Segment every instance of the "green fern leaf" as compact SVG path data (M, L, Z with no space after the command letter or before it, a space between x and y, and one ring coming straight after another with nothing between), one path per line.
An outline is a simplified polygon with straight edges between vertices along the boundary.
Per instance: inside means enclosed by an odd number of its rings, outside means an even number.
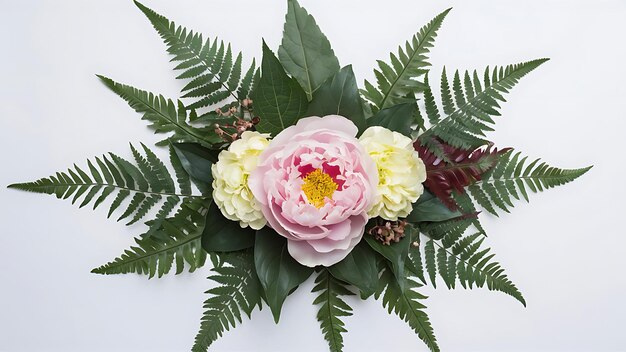
M436 262L434 242L430 240L425 244L424 255L425 261L430 281L436 289Z
M483 229L470 235L463 235L472 223L472 219L456 219L438 223L443 225L436 227L423 226L422 231L431 238L426 243L423 250L424 261L432 283L435 288L437 272L448 288L453 289L458 281L463 288L482 287L486 285L489 290L499 291L509 295L526 305L522 294L506 275L500 264L492 260L494 255L490 253L490 248L482 249L482 245L485 238ZM414 262L419 257L414 256ZM420 262L413 265L422 265Z
M362 92L363 96L373 104L376 111L385 108L402 103L414 101L414 94L424 91L425 85L417 79L426 73L429 66L428 55L433 45L438 31L445 17L451 9L448 9L437 16L415 34L411 40L407 41L404 49L401 45L398 49L398 54L390 53L391 65L379 59L378 64L378 69L374 71L377 79L377 88L365 80L365 88Z
M428 298L414 290L423 286L409 278L407 278L404 291L401 289L394 277L388 270L384 270L380 279L381 287L375 296L378 300L384 289L384 295L382 301L389 313L393 312L410 326L418 336L428 347L431 351L435 352L440 350L438 345L430 322L428 316L425 311L425 307L420 301Z
M482 87L476 71L471 74L467 71L462 74L456 70L453 79L452 86L453 100L449 85L448 78L444 69L441 83L443 107L447 116L439 121L438 119L431 119L432 127L423 133L420 137L422 144L435 152L438 147L435 143L438 137L452 146L467 149L473 149L488 143L484 138L486 132L493 130L493 116L499 116L499 103L505 101L503 94L507 93L518 83L521 78L549 59L539 59L531 61L500 67L496 67L491 71L487 66ZM433 98L425 95L426 111L439 111ZM430 92L430 88L426 88L426 92Z
M427 284L424 274L424 267L421 253L419 245L419 232L412 236L412 244L409 249L408 261L405 262L408 271L417 277L423 284Z
M80 208L92 202L94 209L116 193L109 209L108 218L116 211L129 196L131 200L117 221L133 216L128 225L143 219L152 208L161 203L156 220L165 219L178 203L186 199L203 199L203 197L193 195L189 186L189 176L178 171L177 176L181 187L177 194L174 182L164 163L146 146L142 145L146 156L141 155L131 144L131 150L136 161L136 165L110 152L111 161L105 156L96 159L95 165L91 160L87 162L91 177L84 171L75 165L66 172L57 172L55 175L32 182L13 184L7 187L36 193L53 194L60 199L67 199L72 196L72 203L76 203L82 197ZM175 153L170 152L171 162L177 168L180 163ZM98 165L100 169L94 166Z
M205 292L211 296L204 303L205 311L202 318L200 328L192 348L192 352L206 352L211 344L237 323L241 323L241 310L249 317L256 306L262 307L262 290L255 269L253 255L251 250L237 252L219 253L219 259L221 265L212 269L215 274L208 278L221 285Z
M461 238L452 245L447 246L434 242L437 248L438 260L438 268L440 275L448 287L452 290L457 279L464 288L472 288L474 285L479 288L485 286L490 290L495 291L500 291L513 297L526 307L526 302L523 296L516 286L507 276L499 263L492 260L495 255L490 253L490 248L482 249L481 245L484 239L478 232L471 235Z
M341 334L347 331L344 324L339 317L352 316L352 308L343 301L340 296L355 295L345 287L346 286L331 275L325 268L317 277L312 292L320 292L313 303L320 305L317 317L324 336L328 343L331 352L341 352L343 349L343 338Z
M175 70L183 71L175 78L190 80L182 90L183 98L200 98L189 105L187 109L196 109L212 105L226 105L230 104L229 100L239 101L248 97L257 70L253 61L242 81L242 53L237 53L233 63L233 53L230 45L216 39L205 41L201 35L176 24L158 13L135 1L135 3L150 21L163 40L167 47L167 51L173 56L172 61L178 62Z
M137 112L143 114L142 119L150 122L149 127L155 130L155 133L171 133L169 137L157 143L160 146L164 146L171 142L176 143L180 143L189 142L201 144L211 148L213 144L222 143L223 141L215 132L213 127L192 127L187 120L194 120L195 113L193 110L187 117L186 109L182 102L178 101L177 105L171 100L166 99L162 96L137 89L133 87L115 82L112 80L103 76L98 76L106 86L123 99Z
M468 187L469 192L479 205L494 215L498 216L497 208L508 212L514 205L513 201L521 199L520 194L527 202L529 191L535 193L571 182L586 173L592 166L576 169L562 169L550 166L537 159L526 165L527 157L521 157L521 153L512 150L498 156L496 167L484 175L482 181Z
M201 238L204 227L205 216L201 215L208 208L207 201L195 199L184 202L178 211L173 217L160 220L158 226L149 221L150 231L135 240L137 245L124 252L121 256L106 264L92 270L92 273L103 274L119 274L134 273L147 275L151 278L156 275L160 277L170 272L174 261L176 262L176 274L182 273L186 262L191 272L204 265L206 258L206 253L201 246Z
M461 236L472 223L472 218L456 218L450 220L439 222L429 223L421 225L421 231L426 234L431 238L437 240L446 239L450 237L460 238Z
M191 185L191 181L189 176L185 170L182 163L177 154L172 144L170 144L169 151L170 161L175 173L179 189L180 189L181 193L186 194L192 194Z

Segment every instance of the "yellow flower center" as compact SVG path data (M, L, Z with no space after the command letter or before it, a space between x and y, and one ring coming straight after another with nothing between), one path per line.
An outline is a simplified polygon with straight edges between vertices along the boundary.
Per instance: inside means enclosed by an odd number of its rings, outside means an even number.
M325 173L320 169L317 169L303 178L304 183L301 188L308 200L310 204L314 205L315 207L320 208L324 205L324 199L327 197L332 199L332 195L338 186L329 175Z

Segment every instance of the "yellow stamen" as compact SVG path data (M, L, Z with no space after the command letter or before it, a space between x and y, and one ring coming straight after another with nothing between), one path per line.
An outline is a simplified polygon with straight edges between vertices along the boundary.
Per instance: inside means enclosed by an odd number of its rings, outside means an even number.
M317 169L303 178L304 183L301 188L308 200L310 204L314 205L315 207L320 208L324 205L324 199L327 197L332 199L332 195L338 186L329 175L325 173L320 169Z

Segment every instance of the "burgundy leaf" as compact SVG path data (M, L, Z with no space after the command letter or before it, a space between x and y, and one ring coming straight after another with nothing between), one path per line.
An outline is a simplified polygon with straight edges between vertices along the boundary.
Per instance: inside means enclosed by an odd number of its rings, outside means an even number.
M471 150L462 149L451 146L440 140L436 140L448 161L444 161L421 144L419 140L414 143L414 147L425 164L427 172L427 179L424 185L447 206L452 210L457 210L458 206L452 197L452 193L455 189L459 193L463 194L466 187L477 181L481 180L481 176L496 165L499 154L503 154L511 149L507 148L499 150L491 144Z

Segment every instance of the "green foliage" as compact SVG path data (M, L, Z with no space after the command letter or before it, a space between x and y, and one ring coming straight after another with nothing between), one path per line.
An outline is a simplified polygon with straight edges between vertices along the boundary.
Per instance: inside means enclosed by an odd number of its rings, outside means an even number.
M162 146L172 143L182 143L186 142L197 143L205 146L210 147L214 144L224 142L215 132L213 127L197 127L191 126L190 121L195 119L196 113L192 110L189 116L185 107L182 102L178 101L176 106L172 100L164 98L163 96L140 90L133 87L115 82L108 78L102 76L98 76L106 86L122 98L138 113L143 114L142 119L150 122L149 127L157 133L172 133L169 137L156 144Z
M272 51L271 51L263 41L262 75L257 88L253 93L255 113L261 118L256 128L259 132L268 132L273 137L291 125L295 124L299 118L303 117L307 107L308 102L304 92L296 80L288 77L280 63Z
M412 237L415 235L414 231L411 226L407 225L405 231L409 232L409 236L402 239L399 242L386 245L379 241L369 234L364 235L364 239L371 248L383 256L388 261L400 287L404 290L405 284L405 262L407 259Z
M446 197L459 206L455 211L427 191L414 205L403 240L386 246L368 235L340 262L328 268L319 268L313 292L318 293L313 303L319 306L317 318L331 351L342 351L345 326L340 317L352 316L352 310L341 297L354 294L346 286L358 287L363 299L373 294L388 309L407 323L431 351L440 351L422 300L428 298L416 291L423 286L413 278L436 285L439 277L449 289L483 287L510 295L526 306L525 299L484 244L485 233L477 217L476 204L496 215L499 209L509 212L514 200L527 199L529 191L537 192L573 181L588 171L591 167L569 170L552 167L538 159L527 164L527 158L511 151L489 154L494 158L458 164L463 158L448 156L443 145L467 154L482 150L487 132L492 131L504 97L523 77L548 59L541 59L485 70L482 80L476 71L455 72L450 80L444 68L440 81L441 110L428 81L429 53L449 8L419 30L397 53L390 53L390 63L379 60L375 70L376 86L365 80L365 89L360 92L369 103L363 104L351 66L341 69L329 42L311 15L294 0L289 0L282 42L277 56L263 43L262 73L253 61L244 74L241 53L233 52L231 45L188 30L135 1L165 42L180 79L186 79L182 99L193 99L189 106L100 76L103 83L136 110L155 132L169 135L156 145L169 145L174 179L163 162L143 144L143 154L131 145L134 163L111 153L87 162L87 173L77 166L33 182L13 184L9 188L53 195L95 208L111 197L108 217L120 209L119 220L128 219L128 226L145 218L150 211L158 209L156 217L145 223L150 229L135 240L136 244L108 263L91 271L100 274L134 273L161 277L175 269L176 274L204 266L208 253L214 265L210 279L218 285L208 291L200 327L192 351L205 352L223 333L242 321L242 312L249 317L254 309L266 301L277 323L286 297L311 275L315 269L301 265L288 252L288 241L267 227L256 232L226 219L210 200L212 178L211 167L226 144L216 133L214 124L235 119L212 111L198 117L196 110L210 107L231 108L250 96L254 101L254 116L261 118L254 128L275 136L303 116L337 114L349 117L362 132L367 126L382 126L409 136L416 137L429 120L431 127L419 136L419 143L432 154L433 166L450 176L439 180ZM422 113L415 102L417 93L423 93L424 109ZM454 168L476 169L475 174L450 171ZM192 195L192 182L204 196ZM420 245L419 231L430 239Z
M220 150L210 150L198 144L192 143L178 143L172 144L173 150L180 161L180 166L190 177L202 192L204 195L213 181L212 170L212 166L214 162L217 162L217 155Z
M518 83L521 78L549 59L539 59L531 61L510 65L503 67L495 67L491 72L488 66L485 70L482 83L476 71L471 74L468 70L462 75L456 70L452 83L452 91L450 91L448 80L445 69L442 74L442 97L444 112L447 116L442 119L429 86L424 93L424 99L427 116L433 126L420 136L421 144L434 151L440 148L436 143L437 136L452 146L467 149L473 149L488 143L484 138L485 132L494 130L491 126L495 123L492 117L499 116L499 103L505 101L503 95L507 93Z
M385 292L382 298L383 306L386 307L389 313L394 312L401 319L407 323L431 351L435 352L440 350L435 337L434 332L428 317L425 311L425 306L420 302L428 298L415 290L423 286L409 278L407 278L405 287L402 289L392 275L386 269L381 275L379 288L375 296L377 299Z
M188 109L195 109L218 104L226 104L229 99L237 101L246 98L253 89L253 85L258 79L258 72L253 61L251 66L242 77L242 56L239 52L235 57L230 45L218 40L217 38L204 40L201 34L191 31L170 21L163 16L135 1L135 3L147 17L165 42L168 52L173 56L172 61L178 62L175 70L182 71L177 78L190 80L182 90L183 98L193 98L197 100L188 107Z
M424 278L422 259L431 282L435 288L437 274L442 278L446 286L450 289L455 288L457 280L463 288L482 287L486 285L489 290L500 291L513 297L526 306L526 303L521 293L506 275L499 263L493 260L494 254L490 253L490 249L481 247L484 240L484 232L478 231L469 235L464 235L472 224L472 219L455 219L429 226L423 226L421 230L431 238L423 246L423 256L418 249L412 249L409 256L414 267L413 271L420 278Z
M342 281L350 284L356 287L360 290L361 296L364 299L375 293L378 284L379 272L376 253L365 243L362 240L344 259L328 268L329 272L336 278Z
M308 108L307 115L312 116L341 115L349 119L358 127L361 132L365 129L366 125L361 98L358 89L355 77L351 65L348 65L340 70L340 71L321 85L314 94Z
M436 222L448 220L462 216L463 214L457 210L453 211L451 210L429 191L425 189L423 194L419 198L413 205L413 209L410 214L406 218L406 220L413 223L422 222Z
M161 204L157 219L165 218L182 199L197 197L193 195L189 186L189 177L180 170L175 168L179 188L177 192L174 180L161 160L148 148L142 144L145 155L140 154L131 144L131 149L136 163L134 164L112 153L95 159L95 164L88 159L89 174L75 165L66 172L58 172L53 176L26 183L14 184L7 187L36 193L53 194L60 199L67 199L73 196L72 201L73 205L82 197L80 208L93 202L93 210L114 194L116 195L109 208L108 216L118 209L127 198L131 199L118 221L130 217L129 225L141 220L156 204ZM170 153L172 164L179 164L178 160L174 154Z
M321 31L314 19L296 0L288 0L288 10L284 27L282 43L278 51L280 62L286 71L297 80L306 93L307 97L311 100L315 91L330 77L334 75L340 68L339 63L326 36Z
M463 234L472 224L473 219L469 217L463 217L459 218L456 218L441 222L431 223L426 223L421 225L421 231L426 234L433 239L440 240L446 236L451 235L457 238L463 235Z
M496 208L509 212L509 208L514 207L513 200L518 200L522 197L528 202L528 190L535 193L571 182L586 173L592 166L576 169L561 169L550 166L538 159L526 164L527 157L521 157L521 152L510 151L499 156L496 166L486 174L481 181L468 187L469 191L478 204L491 213L498 216Z
M206 217L207 217L206 224L202 237L202 247L208 252L227 252L236 251L249 248L255 245L255 231L249 227L243 228L237 222L226 219L214 203L209 208Z
M415 101L408 103L401 103L388 108L385 108L380 110L366 121L368 126L381 126L400 133L411 138L412 126L415 122L414 118L417 108Z
M445 17L451 9L448 9L437 16L415 34L412 39L405 43L405 48L399 45L398 54L390 53L391 65L379 59L378 68L374 71L377 81L377 87L365 80L365 88L362 92L363 96L373 104L375 111L398 104L415 101L415 94L422 91L425 87L423 83L416 80L427 72L427 68L431 65L428 61L428 55L433 45L438 31Z
M119 274L134 273L147 275L151 278L156 275L160 277L170 272L174 262L176 263L176 274L182 273L186 262L191 272L204 265L206 258L206 253L201 247L201 238L205 223L205 216L201 214L206 211L208 201L197 199L184 201L176 214L172 217L164 219L156 227L152 226L150 231L135 240L137 245L124 252L121 256L106 264L92 270L92 273L103 274Z
M492 259L496 255L490 252L490 248L485 249L481 247L484 238L479 232L446 242L444 238L441 244L430 239L437 251L436 264L432 257L426 259L429 266L437 267L439 275L449 289L454 288L457 281L465 288L482 287L486 285L489 290L502 292L513 297L525 306L526 302L521 293L512 281L508 278L500 264Z
M413 237L413 242L409 249L408 257L405 263L406 268L409 272L408 275L417 277L423 284L427 284L424 274L424 269L421 252L419 248L419 234Z
M312 292L320 292L313 303L320 305L317 318L325 338L329 344L330 352L341 352L343 349L343 338L341 334L347 331L343 322L339 317L352 316L352 308L341 299L341 296L348 296L354 294L347 289L345 285L329 274L328 270L322 270L315 280L315 285Z
M272 312L275 322L278 322L283 303L290 292L296 288L312 274L313 269L302 265L293 259L288 252L287 247L287 240L273 231L272 229L265 227L257 232L254 250L254 257L256 270L265 294L266 300Z
M238 322L242 322L242 311L249 317L256 306L262 307L262 290L255 271L254 256L250 250L218 254L223 265L212 269L215 274L208 278L220 285L207 291L210 296L204 303L205 311L201 320L201 325L192 348L192 352L206 352L210 345Z

